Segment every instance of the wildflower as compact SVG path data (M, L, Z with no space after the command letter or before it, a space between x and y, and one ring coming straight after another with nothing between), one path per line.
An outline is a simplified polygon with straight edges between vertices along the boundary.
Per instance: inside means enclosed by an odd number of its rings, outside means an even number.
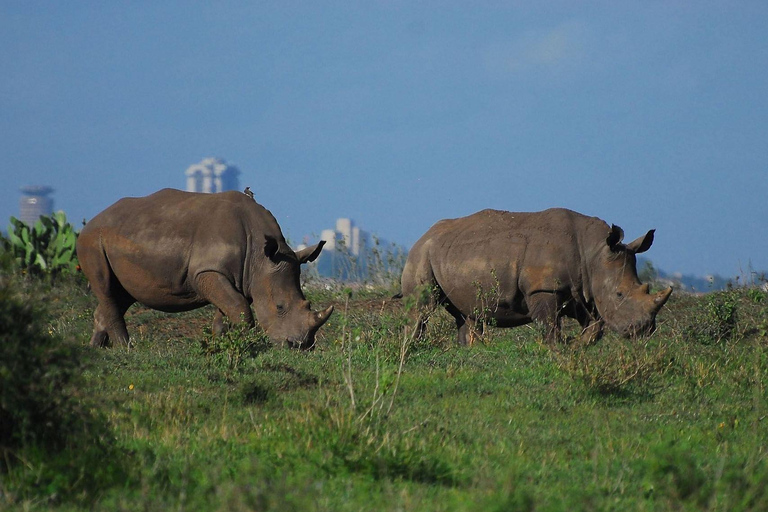
M129 390L133 390L134 388L134 384L130 384L128 388Z

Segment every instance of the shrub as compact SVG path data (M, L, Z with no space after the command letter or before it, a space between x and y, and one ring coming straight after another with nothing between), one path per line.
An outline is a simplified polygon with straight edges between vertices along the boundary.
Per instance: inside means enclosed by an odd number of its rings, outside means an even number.
M77 234L71 224L67 223L66 216L62 211L46 217L41 217L32 227L11 216L8 232L8 238L2 240L4 249L11 253L17 267L28 274L37 275L48 275L52 277L62 274L76 272L78 265L76 254L76 246Z
M240 323L231 327L224 333L220 335L209 333L201 340L202 353L217 363L224 364L229 370L235 370L244 359L253 358L271 348L271 343L267 335L259 328L250 329L247 325Z
M687 300L681 312L680 318L683 322L682 327L682 336L688 340L704 345L714 345L731 340L736 337L739 320L739 309L746 304L739 299L746 296L744 289L733 289L728 291L718 292L711 292L699 300Z
M74 376L79 373L80 365L75 347L64 343L51 332L45 332L44 312L40 308L21 298L8 283L0 282L0 474L4 474L0 488L0 509L3 499L11 502L32 497L54 500L71 495L84 496L103 487L105 479L109 480L120 472L111 460L121 460L113 456L106 424L86 402L74 397Z

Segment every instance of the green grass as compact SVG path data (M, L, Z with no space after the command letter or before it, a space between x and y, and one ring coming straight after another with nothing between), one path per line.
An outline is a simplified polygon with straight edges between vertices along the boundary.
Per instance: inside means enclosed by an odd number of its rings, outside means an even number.
M698 297L675 295L661 314L658 332L648 340L632 343L609 334L595 346L577 349L565 345L550 349L541 343L542 330L535 326L492 331L481 344L466 348L453 346L453 322L443 313L436 314L425 341L414 343L403 337L404 313L385 291L360 294L309 293L316 306L336 305L336 312L318 334L317 350L302 352L265 347L258 333L237 333L215 347L209 334L210 308L173 316L133 307L127 323L136 345L130 348L87 350L95 301L80 283L61 283L53 288L24 281L18 284L20 297L44 302L49 313L39 321L43 332L78 350L81 365L66 393L101 417L110 435L110 460L85 460L87 472L110 472L84 487L64 471L72 453L63 451L58 460L29 457L31 446L12 452L28 463L10 463L0 474L0 507L37 510L429 510L768 510L768 339L766 335L768 300L757 290L737 290ZM61 471L60 477L40 469L47 464Z

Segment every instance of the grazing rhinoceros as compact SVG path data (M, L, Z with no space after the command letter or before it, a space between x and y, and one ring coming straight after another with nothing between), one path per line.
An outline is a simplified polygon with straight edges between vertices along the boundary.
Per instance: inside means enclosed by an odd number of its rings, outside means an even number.
M89 221L78 236L77 253L82 270L99 302L94 315L94 329L91 346L104 346L110 341L124 345L129 341L123 314L135 301L153 309L169 312L187 311L212 303L218 308L214 318L213 331L218 335L226 328L223 315L231 321L255 325L251 305L259 322L273 342L308 348L314 345L314 334L333 312L332 306L321 312L312 312L300 288L300 264L317 259L324 243L295 252L287 245L277 221L269 211L241 191L210 194L191 193L170 189L164 189L146 197L121 199Z
M559 339L561 316L575 318L583 328L581 341L592 342L602 335L603 324L625 336L649 334L655 329L655 317L672 292L672 288L650 295L648 284L641 284L637 276L635 255L649 249L654 239L654 230L626 245L622 243L623 231L617 226L608 226L604 221L565 209L551 209L536 213L517 213L487 209L463 218L438 221L421 237L410 251L402 276L402 294L417 298L417 335L422 335L425 325L427 309L441 303L456 320L459 344L471 343L486 321L501 327L514 327L536 320L547 326L547 340L552 341Z

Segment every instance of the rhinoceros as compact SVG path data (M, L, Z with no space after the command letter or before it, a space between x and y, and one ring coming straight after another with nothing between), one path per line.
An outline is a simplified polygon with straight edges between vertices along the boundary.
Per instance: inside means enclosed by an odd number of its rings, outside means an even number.
M189 311L211 303L217 308L213 322L213 334L221 334L227 327L224 317L231 323L242 322L254 327L254 315L273 343L309 348L314 345L314 335L332 313L333 305L320 312L313 312L300 287L300 264L315 260L321 252L323 243L294 252L288 245L274 216L265 208L244 193L231 191L214 194L190 193L172 189L164 189L145 197L121 199L88 222L81 232L77 242L77 256L82 270L99 302L94 314L94 331L90 342L92 346L105 346L110 342L127 345L129 339L123 315L133 303L138 302L150 308L167 312Z
M656 315L671 295L672 287L651 295L648 284L641 284L636 271L636 255L649 250L654 238L654 229L628 244L622 243L624 233L620 227L567 209L555 208L544 211L521 213L487 209L462 218L441 220L431 227L415 244L409 253L402 275L400 292L415 299L416 336L422 336L430 308L440 304L455 318L459 344L472 343L485 322L504 328L523 325L535 320L546 325L545 339L549 342L561 339L561 317L575 318L582 327L581 342L590 343L601 337L604 325L626 337L653 333Z

